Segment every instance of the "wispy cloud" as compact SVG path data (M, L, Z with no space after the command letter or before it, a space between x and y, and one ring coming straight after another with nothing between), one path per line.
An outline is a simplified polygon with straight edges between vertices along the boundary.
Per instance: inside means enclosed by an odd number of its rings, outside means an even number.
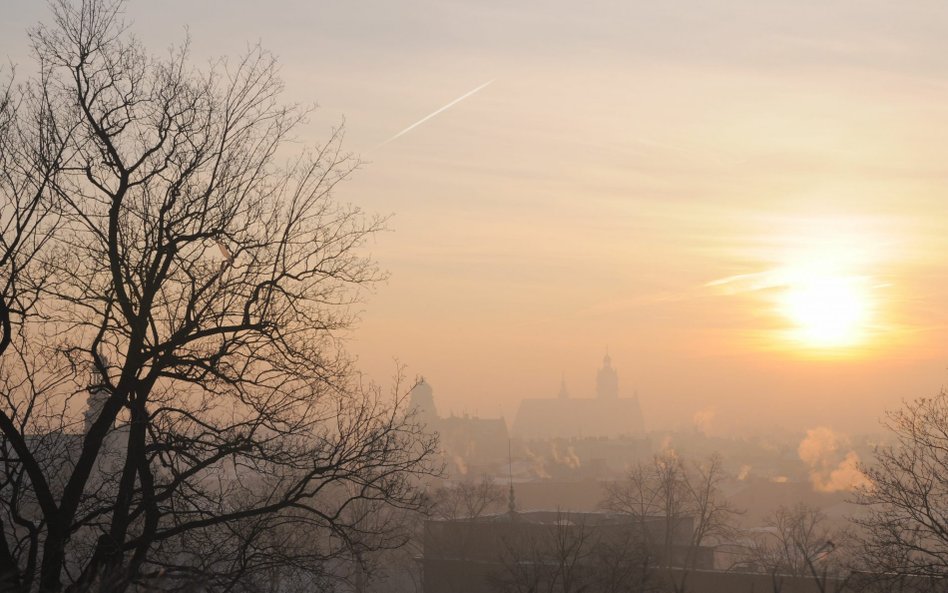
M774 269L758 272L741 274L715 279L705 283L703 287L714 289L725 294L734 294L758 291L787 285L788 281L785 271L780 269Z

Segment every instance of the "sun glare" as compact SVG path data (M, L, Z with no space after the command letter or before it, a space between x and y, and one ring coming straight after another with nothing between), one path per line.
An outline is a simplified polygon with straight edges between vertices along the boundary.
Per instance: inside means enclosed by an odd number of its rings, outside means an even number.
M772 325L766 330L768 346L807 357L825 358L860 357L893 344L895 327L891 321L893 289L883 278L898 250L886 227L874 219L825 218L787 218L787 231L773 233L770 245L774 267L765 272L748 275L741 282L725 278L727 284L756 291L766 300Z
M864 278L855 277L818 275L796 279L789 285L780 302L780 311L793 325L788 335L797 342L811 348L831 349L855 346L865 342L872 311L871 300Z

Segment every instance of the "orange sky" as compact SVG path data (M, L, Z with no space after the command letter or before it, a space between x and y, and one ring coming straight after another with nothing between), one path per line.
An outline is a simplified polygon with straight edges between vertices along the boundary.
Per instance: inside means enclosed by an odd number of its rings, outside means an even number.
M317 100L321 107L302 139L314 138L345 115L348 147L369 162L338 196L394 218L370 248L392 278L373 293L350 344L368 375L385 382L397 359L431 380L441 410L512 417L520 397L554 396L562 375L574 396L592 395L595 370L608 346L626 396L638 391L650 427L688 426L697 412L713 412L712 431L802 429L825 424L844 430L872 430L882 409L938 390L946 378L946 279L948 112L948 6L931 0L902 5L870 1L593 2L407 1L230 3L222 13L209 2L130 3L136 31L150 47L165 48L189 25L198 61L219 53L234 54L257 39L281 57L289 99ZM798 325L826 285L850 294L853 328L844 324L842 346L815 348ZM0 26L0 53L25 61L25 27L44 15L40 3L12 1ZM388 144L379 144L449 102L492 79L492 84Z

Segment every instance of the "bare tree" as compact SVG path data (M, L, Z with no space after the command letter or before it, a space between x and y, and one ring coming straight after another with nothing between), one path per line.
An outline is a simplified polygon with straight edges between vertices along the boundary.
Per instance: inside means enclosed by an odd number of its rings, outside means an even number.
M10 347L17 329L32 310L44 278L33 262L49 240L57 221L54 193L50 187L61 168L69 137L76 125L61 127L52 112L58 107L41 85L19 85L11 78L0 89L0 209L0 356Z
M657 590L653 583L651 558L635 523L613 517L591 522L587 515L558 512L553 522L541 524L522 523L511 529L512 535L502 541L501 568L493 578L494 587L497 591L519 593L579 593L585 591L596 591L602 593L644 593Z
M590 576L586 563L592 551L593 545L591 531L581 516L577 517L564 512L558 512L553 523L538 525L528 525L503 542L501 557L502 569L494 577L494 585L498 591L513 593L578 593L588 588Z
M0 312L4 402L0 416L5 472L0 573L24 589L121 591L139 582L198 577L207 589L247 586L279 565L322 579L329 562L357 550L398 546L408 535L395 525L370 522L356 509L384 505L415 511L426 503L413 477L433 472L434 442L406 412L405 390L396 385L391 397L360 381L337 338L353 321L350 307L380 274L359 248L383 223L333 199L333 191L359 164L341 149L342 130L335 130L325 143L293 157L289 142L309 111L279 102L282 86L273 56L253 47L237 62L222 61L202 72L189 64L187 45L154 59L126 31L120 0L53 0L51 25L35 27L30 36L40 73L19 96L8 91L0 107L0 142L20 148L0 157L3 196ZM89 382L87 422L76 421L73 403Z
M733 533L733 521L739 513L720 494L720 485L725 476L721 459L718 455L713 455L703 462L697 463L684 460L672 451L654 456L650 462L633 466L624 480L606 486L605 497L600 504L605 509L629 515L638 520L650 546L661 552L662 562L667 565L673 561L675 546L683 547L685 554L683 562L687 568L694 568L700 547L715 537L725 537ZM646 526L648 521L660 519L663 525L656 542L656 534Z
M417 556L425 555L431 558L441 558L445 550L450 550L449 556L454 559L469 560L472 553L476 551L478 544L478 531L474 529L452 529L444 534L437 529L426 529L426 521L452 523L478 522L489 512L502 510L505 497L504 489L489 475L483 475L479 479L467 478L457 482L444 482L432 492L428 517L415 516L416 536L404 552L413 552ZM445 586L462 586L452 583Z
M657 455L648 463L638 463L630 468L624 480L606 485L604 498L600 504L606 510L629 515L639 523L639 528L648 546L662 555L662 562L668 562L670 556L675 524L681 515L683 504L682 500L684 492L681 486L681 463L677 456L665 455ZM655 535L649 528L649 519L663 517L665 528L660 541L656 541Z
M685 473L684 487L686 491L686 511L692 514L694 521L689 550L689 556L686 561L687 566L693 568L696 561L697 550L703 545L713 540L727 539L735 534L734 521L742 512L725 500L721 492L721 485L726 476L721 455L714 454L700 462L692 463Z
M755 563L772 573L796 576L805 576L811 573L810 567L824 558L827 554L835 549L832 535L826 524L826 516L821 510L803 503L790 507L779 507L766 521L766 530L758 534L754 539L753 555Z
M789 507L780 506L766 521L766 530L753 534L750 562L770 575L774 591L778 592L783 587L786 577L808 578L821 593L844 591L853 584L854 564L849 552L853 548L852 536L847 530L831 529L825 514L818 508L802 503ZM854 590L863 590L863 583Z
M7 436L7 429L21 430L27 421L42 422L41 416L50 411L41 407L38 394L61 385L61 377L53 368L57 363L35 349L21 345L26 320L33 314L48 273L37 261L50 242L60 220L53 184L62 167L70 138L78 124L62 124L52 115L60 107L45 89L47 72L41 70L39 84L18 84L12 76L0 87L0 361L0 400L7 409L21 408L18 419L0 418L0 498L9 504L0 506L0 533L11 535L0 539L0 590L13 590L24 586L19 563L23 558L29 567L36 564L37 545L28 516L38 500L29 494L29 481L14 449L25 447L22 437L11 441ZM62 466L63 439L46 439L43 445L47 452L36 464ZM12 358L31 367L30 372L24 372L8 361ZM35 405L23 406L16 393L29 393L26 399Z
M686 590L688 574L698 566L702 546L713 539L730 535L733 531L733 522L738 512L720 494L720 484L725 476L720 456L712 455L702 463L689 462L670 451L654 456L650 463L636 465L630 469L626 479L607 486L604 500L600 503L603 508L632 516L638 521L646 544L668 573L670 581L676 590ZM663 527L655 533L656 522ZM674 565L683 570L670 570Z
M653 578L654 560L645 543L643 535L634 524L621 525L608 537L597 537L592 546L588 563L589 577L592 590L602 593L648 593L660 590Z
M503 488L490 475L483 475L480 479L476 480L469 478L450 484L446 484L436 489L432 495L433 511L434 515L442 519L453 520L465 519L476 520L487 512L501 510L506 496Z
M870 484L857 492L856 501L868 511L853 520L864 530L863 544L866 564L878 573L899 579L907 576L940 581L948 575L948 460L948 394L944 390L931 398L922 398L906 403L903 408L889 413L886 424L895 439L894 444L877 447L874 463L861 468Z

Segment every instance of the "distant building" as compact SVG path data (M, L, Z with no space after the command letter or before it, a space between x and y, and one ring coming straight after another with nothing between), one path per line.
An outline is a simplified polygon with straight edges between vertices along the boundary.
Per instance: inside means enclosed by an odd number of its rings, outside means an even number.
M430 430L439 434L442 451L460 473L467 473L469 465L484 466L502 461L507 458L509 435L506 423L503 418L482 418L470 415L441 417L437 414L433 390L430 384L422 377L410 392L410 404L420 419Z
M625 398L619 397L618 373L612 365L611 357L607 354L604 358L602 367L596 375L596 398L570 398L563 381L557 398L535 398L522 400L512 428L513 435L523 439L544 439L559 438L640 436L645 430L638 397Z
M439 419L434 401L433 390L428 382L422 376L410 392L410 407L414 409L420 421L434 429Z

